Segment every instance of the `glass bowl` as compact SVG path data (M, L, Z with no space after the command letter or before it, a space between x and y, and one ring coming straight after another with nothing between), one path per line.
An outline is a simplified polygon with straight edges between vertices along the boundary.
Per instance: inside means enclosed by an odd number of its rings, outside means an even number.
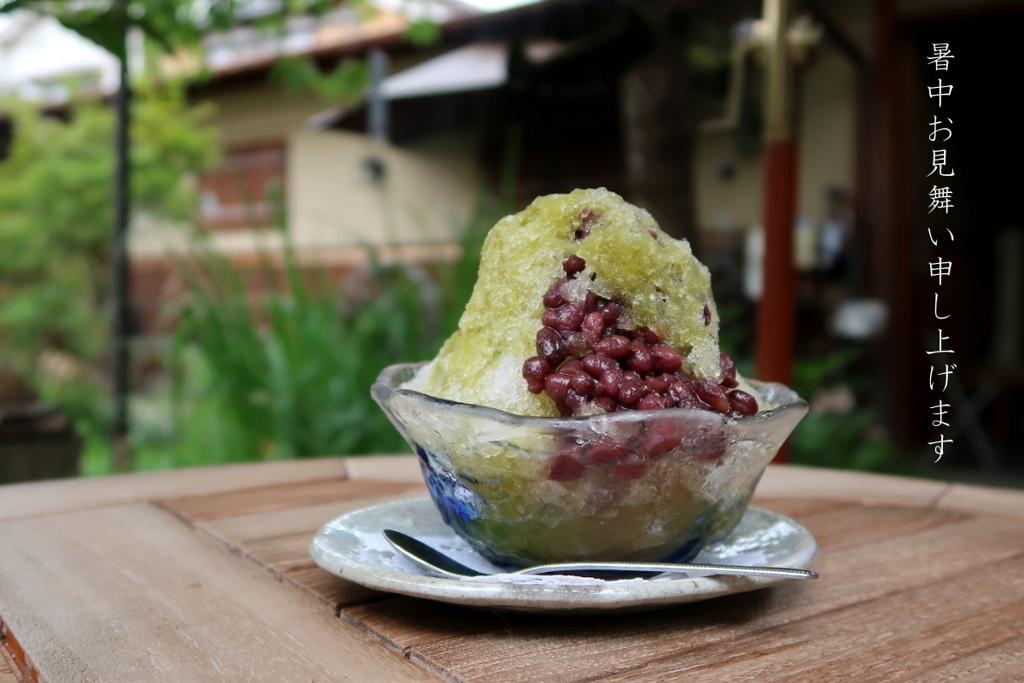
M401 388L424 363L392 365L381 372L371 394L418 455L428 489L444 521L486 558L506 568L562 561L603 560L688 562L705 546L724 539L739 522L766 467L808 408L806 403L784 385L750 382L774 408L751 417L731 418L715 412L678 408L561 418L524 417L491 408L449 401Z

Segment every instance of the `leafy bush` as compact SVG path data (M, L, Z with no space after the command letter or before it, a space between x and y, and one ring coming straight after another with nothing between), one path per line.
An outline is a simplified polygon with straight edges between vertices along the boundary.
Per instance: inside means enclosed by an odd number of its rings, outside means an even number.
M909 465L904 455L889 438L879 421L876 409L855 397L870 388L871 383L865 376L851 375L850 368L862 355L862 350L854 348L843 348L824 355L806 356L793 365L793 386L799 395L808 399L812 409L794 431L791 440L791 462L798 464L868 471L907 472Z
M473 289L483 236L500 214L494 203L481 199L476 215L464 231L460 258L454 263L435 263L430 270L400 262L385 263L376 249L366 247L368 269L359 291L332 286L325 273L302 262L291 248L286 248L279 264L265 254L260 274L267 290L257 297L247 293L246 277L214 250L200 248L179 265L189 284L189 297L181 310L174 333L173 358L174 386L169 398L173 420L162 429L133 432L138 468L182 466L205 463L363 453L404 451L407 447L370 396L370 387L385 365L431 358L454 329Z
M70 108L65 119L41 115L33 105L5 100L0 107L13 123L13 141L7 158L0 163L0 364L29 382L44 399L58 404L72 417L80 433L104 434L109 407L107 382L99 369L106 354L109 324L107 309L110 257L112 252L113 112L100 102L85 102ZM217 147L214 131L206 125L207 110L186 107L182 92L172 86L141 87L133 103L132 146L132 190L134 211L170 219L190 217L195 203L194 191L183 179L212 163Z
M905 453L901 452L889 438L880 423L876 409L864 400L872 385L870 378L851 370L863 354L860 348L844 347L825 354L800 350L793 366L792 389L811 403L811 410L797 426L789 441L791 462L795 464L856 470L922 474L911 466ZM743 320L750 315L742 305L721 306L719 311L722 324L720 339L722 350L729 352L749 347L751 329ZM751 357L736 357L737 368L744 376L757 378L755 365ZM830 396L840 399L830 402Z

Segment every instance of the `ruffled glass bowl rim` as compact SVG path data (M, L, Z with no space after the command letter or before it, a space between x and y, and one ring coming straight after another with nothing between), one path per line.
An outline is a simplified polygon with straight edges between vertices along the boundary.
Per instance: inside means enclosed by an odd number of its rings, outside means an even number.
M384 368L371 388L372 396L384 407L395 395L406 396L413 400L480 419L490 419L501 423L550 429L560 427L577 428L587 423L598 423L633 422L652 416L690 416L700 419L718 419L726 424L744 427L766 426L799 411L801 418L809 407L807 401L801 398L790 388L782 384L747 379L746 381L760 393L771 398L774 404L781 398L785 402L749 417L733 417L702 409L686 408L672 408L638 411L625 411L573 417L552 417L526 416L507 412L493 407L469 404L437 397L417 391L394 386L396 376L402 372L413 372L427 365L430 361L389 365ZM411 374L404 381L411 379Z

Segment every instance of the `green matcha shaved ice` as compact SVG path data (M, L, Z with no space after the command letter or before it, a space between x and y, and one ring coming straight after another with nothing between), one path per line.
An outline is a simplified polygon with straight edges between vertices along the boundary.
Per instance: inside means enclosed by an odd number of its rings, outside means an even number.
M711 292L710 273L693 255L689 244L663 232L648 212L630 204L604 188L540 197L523 211L498 221L484 243L478 281L457 330L433 360L402 388L464 403L493 407L510 413L532 416L558 416L555 404L547 395L530 393L522 376L524 360L536 354L536 337L544 310L543 297L553 284L564 277L563 261L573 254L585 260L586 268L567 283L564 290L567 301L584 302L588 292L625 305L626 312L617 324L624 329L648 328L683 356L683 371L693 379L722 380L718 343L719 318Z

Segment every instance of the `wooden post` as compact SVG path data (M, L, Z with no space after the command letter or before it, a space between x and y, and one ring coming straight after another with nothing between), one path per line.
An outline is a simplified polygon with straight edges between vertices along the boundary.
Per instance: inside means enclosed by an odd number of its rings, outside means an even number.
M795 341L796 273L793 255L793 230L796 208L798 144L793 133L792 99L792 74L787 37L789 0L764 0L763 19L768 28L765 45L766 73L765 127L764 131L763 198L765 244L762 294L757 316L756 343L757 377L762 380L791 384ZM776 461L788 460L787 453L782 450Z
M131 86L128 71L128 17L125 3L125 11L122 16L124 47L120 60L120 83L116 101L114 205L112 284L113 309L112 332L112 378L114 414L111 430L112 465L115 471L128 471L131 467L128 406L129 384L129 343L131 312L129 281L128 228L130 200L130 142L129 138Z

